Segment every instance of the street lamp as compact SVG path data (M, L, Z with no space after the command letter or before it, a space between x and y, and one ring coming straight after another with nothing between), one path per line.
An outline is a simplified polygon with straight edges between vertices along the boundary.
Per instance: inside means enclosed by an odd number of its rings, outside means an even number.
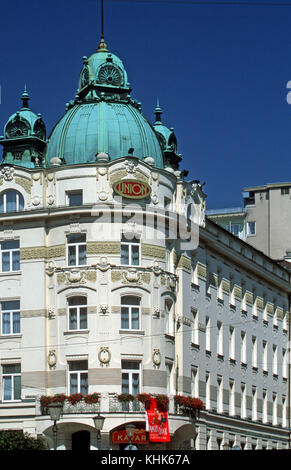
M126 448L126 450L135 450L137 449L136 446L132 445L132 439L134 435L135 429L136 429L135 425L131 424L126 424L125 427L126 433L129 438L129 444Z
M103 428L105 417L101 416L99 412L98 413L94 418L93 416L94 425L97 431L97 448L100 449L101 445L101 431Z
M54 450L57 450L57 426L56 422L60 419L63 408L63 403L54 402L50 403L47 407L49 412L50 418L54 423L53 428L54 448Z

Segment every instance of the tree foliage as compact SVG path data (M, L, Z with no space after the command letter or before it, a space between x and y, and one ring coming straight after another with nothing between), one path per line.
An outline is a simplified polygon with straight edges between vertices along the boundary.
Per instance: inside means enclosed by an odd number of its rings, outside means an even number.
M27 433L23 433L22 431L0 431L0 451L17 451L30 450L28 451L35 450L48 450L48 448L42 441L31 436Z

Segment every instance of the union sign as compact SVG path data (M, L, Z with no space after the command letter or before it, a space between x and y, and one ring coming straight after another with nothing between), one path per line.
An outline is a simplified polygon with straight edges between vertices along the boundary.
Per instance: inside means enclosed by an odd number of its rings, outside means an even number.
M151 192L151 187L146 183L141 181L128 179L130 180L124 180L116 182L113 186L114 191L118 194L124 197L134 199L141 199L145 198L149 196Z

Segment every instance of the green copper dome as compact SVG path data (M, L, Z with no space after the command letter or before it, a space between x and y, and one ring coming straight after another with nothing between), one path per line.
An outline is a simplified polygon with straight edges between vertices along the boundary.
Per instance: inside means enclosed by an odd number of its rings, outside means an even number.
M144 116L131 103L125 103L100 101L92 103L77 104L67 112L55 127L49 139L46 158L47 166L52 158L57 157L69 164L87 163L96 161L96 155L103 152L109 155L110 159L114 160L128 155L129 149L133 149L133 156L142 159L150 156L154 159L156 167L163 168L163 154L154 130Z
M74 101L68 104L66 113L55 126L48 140L46 159L46 165L51 165L51 159L58 158L65 164L73 164L88 163L96 161L96 155L100 153L106 153L112 161L126 156L130 153L139 159L152 158L156 167L164 168L163 153L158 138L152 125L141 112L139 103L131 99L129 94L131 90L128 81L126 72L122 62L117 56L109 52L103 40L101 40L98 50L88 58L83 57L83 67L80 74L79 87Z

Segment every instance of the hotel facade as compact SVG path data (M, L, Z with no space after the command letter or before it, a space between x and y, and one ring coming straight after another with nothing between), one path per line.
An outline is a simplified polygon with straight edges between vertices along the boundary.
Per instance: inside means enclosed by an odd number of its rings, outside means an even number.
M61 418L58 422L58 449L99 448L93 418L100 412L105 418L101 434L101 448L106 449L121 449L125 447L124 431L127 423L135 424L134 444L141 449L183 449L212 450L239 447L243 449L287 449L289 445L289 372L288 358L290 274L283 266L205 217L206 197L198 180L187 178L188 171L178 169L181 161L174 132L162 123L162 109L157 105L153 124L141 113L141 104L132 99L125 69L121 60L109 51L102 38L96 53L83 59L78 92L47 139L43 117L30 110L28 91L23 92L21 109L8 119L1 140L3 155L0 170L0 234L1 252L0 287L1 321L0 348L0 430L22 430L42 439L53 449L53 424L46 410L41 405L41 396L99 394L98 403L65 401ZM146 433L145 408L138 398L131 402L120 401L120 395L128 394L135 397L141 393L169 396L168 418L171 440L167 443L151 443ZM200 398L206 407L199 412L190 413L177 404L176 395Z

